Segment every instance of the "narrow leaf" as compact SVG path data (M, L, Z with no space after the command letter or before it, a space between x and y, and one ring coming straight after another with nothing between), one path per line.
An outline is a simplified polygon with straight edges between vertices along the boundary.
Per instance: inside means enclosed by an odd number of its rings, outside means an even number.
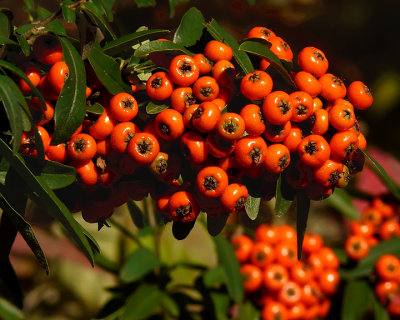
M194 45L201 38L204 27L204 23L205 19L201 12L196 8L192 7L185 13L181 20L180 24L177 29L174 35L173 42L185 47L189 47Z
M344 291L342 308L341 319L346 320L356 320L361 319L361 317L365 312L368 304L366 302L371 291L370 287L366 281L359 280L359 281L348 282L345 287Z
M163 295L162 304L163 306L167 311L169 315L176 319L179 317L180 313L178 302L176 301L167 294L165 292Z
M384 320L390 320L390 316L386 307L383 306L378 300L374 292L371 289L370 294L370 298L373 304L375 319Z
M6 320L21 320L25 319L25 317L21 310L19 309L7 300L1 297L0 298L0 318Z
M78 52L68 39L62 37L58 37L62 45L64 59L68 67L68 77L65 82L56 104L54 117L55 123L55 130L51 142L54 145L67 141L83 121L85 116L86 94L85 96L86 84L86 77L84 64Z
M115 95L121 92L131 92L130 88L122 79L121 72L119 66L115 60L111 57L105 54L98 47L93 47L90 53L88 58L90 63L98 78L108 91L113 95Z
M224 270L226 277L226 283L229 295L234 301L238 303L242 301L244 296L242 277L240 271L240 265L238 261L235 256L233 249L229 243L226 239L219 235L213 238L216 248L218 258L220 264Z
M222 231L226 224L229 214L224 212L217 216L218 217L213 217L209 215L207 215L207 229L209 233L211 236L215 236L222 232Z
M113 14L112 9L114 4L114 0L95 0L99 2L108 21L111 22L113 21Z
M102 13L94 4L90 2L86 2L85 4L81 6L82 10L90 19L94 25L98 26L107 41L109 41L113 40L117 38L107 22L105 20L102 15Z
M194 226L196 220L191 222L186 223L176 222L178 221L173 222L172 229L173 236L178 240L182 240L186 238L187 237Z
M217 266L213 268L208 270L203 273L203 281L204 285L208 288L213 288L220 285L221 283L225 283L226 281L226 274L222 266Z
M241 303L239 306L239 319L254 320L258 320L260 317L260 313L250 301L246 301L248 302Z
M94 114L100 115L104 113L104 108L101 104L96 102L97 103L95 103L91 105L86 105L86 112Z
M29 56L30 52L30 46L27 40L21 35L15 31L14 33L20 47L22 51L25 56Z
M131 216L132 220L137 228L141 229L145 226L143 218L143 214L141 210L137 205L132 199L129 199L127 202L128 209Z
M397 183L393 180L391 178L385 170L370 154L363 150L359 148L358 150L359 150L370 160L371 164L371 168L377 175L386 186L389 190L396 198L396 199L400 200L400 186L396 184Z
M7 61L3 60L0 60L0 67L2 67L10 71L16 75L18 77L24 80L29 85L32 90L33 95L34 95L39 98L40 101L43 106L45 106L45 101L43 96L40 90L32 84L32 83L26 75L21 69Z
M158 38L168 33L170 30L156 29L146 30L136 32L126 35L120 37L114 40L107 42L103 48L104 53L111 55L118 54L128 49L132 49L132 46L139 44L141 41L150 39L154 38Z
M84 253L93 265L93 254L92 249L86 237L82 232L82 228L73 218L71 213L65 205L46 184L38 179L29 169L24 162L23 158L18 154L14 154L12 151L4 141L0 138L0 152L18 174L25 183L27 187L38 195L47 209L47 213L57 220L64 226L72 240L74 240L83 253Z
M351 200L351 198L348 194L344 189L337 188L336 190L332 193L333 194L323 201L325 204L334 208L340 213L347 218L351 220L355 220L360 218L360 214L353 204Z
M73 4L72 0L64 0L61 5L62 13L64 20L69 23L74 23L76 18L75 10L74 10L68 7L72 4Z
M276 216L280 217L284 215L290 208L293 202L293 201L294 200L287 196L288 191L284 189L288 186L285 182L286 180L282 178L282 175L280 175L277 181L276 190L276 199L274 211L275 211Z
M268 44L265 40L261 39L248 39L241 43L238 50L250 53L265 59L269 61L284 77L287 80L291 83L293 87L296 87L288 72L284 66L281 60L269 49Z
M166 109L170 107L167 105L161 104L163 105L158 105L151 101L146 105L146 113L149 114L157 114Z
M49 267L45 256L43 251L40 246L39 242L37 240L34 232L30 224L24 219L22 215L15 210L5 198L0 197L0 206L3 210L3 211L8 217L14 226L20 233L23 238L30 248L37 259L41 267L45 270L48 275L49 273Z
M159 290L157 286L153 285L144 284L137 289L128 299L125 306L125 310L122 316L122 320L131 320L144 319L146 318L157 310L156 308L159 307L164 297L163 292Z
M151 53L158 52L164 52L173 51L178 53L179 54L184 54L192 56L194 55L193 53L186 49L182 46L170 41L155 40L143 44L135 51L134 56L139 58L144 57Z
M157 258L154 252L146 248L140 248L133 252L126 262L122 267L120 273L120 277L122 281L129 282L137 280L153 270L156 267L160 266L161 262Z
M296 197L296 216L297 238L297 250L298 260L302 259L301 258L303 241L306 229L309 210L310 208L310 200L303 191L298 191Z
M18 43L8 38L0 36L0 45L10 44L17 45L18 45Z
M229 301L229 296L224 293L211 292L210 296L213 303L215 316L216 316L216 320L228 320L227 313L228 315Z
M226 44L232 48L234 57L236 61L242 69L245 74L255 71L251 61L246 52L239 50L239 44L235 38L218 24L216 20L212 19L211 22L205 24L206 28L213 38L217 40Z
M249 195L245 204L245 209L246 213L251 220L255 220L256 219L258 215L261 202L261 198L259 197L254 197L250 195Z
M2 12L0 12L0 38L7 39L9 38L10 34L9 21L9 17L8 19L7 15Z

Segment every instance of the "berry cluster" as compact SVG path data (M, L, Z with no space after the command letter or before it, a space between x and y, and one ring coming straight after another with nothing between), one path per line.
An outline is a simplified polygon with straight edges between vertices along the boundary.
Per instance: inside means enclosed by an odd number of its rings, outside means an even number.
M313 47L306 47L296 56L300 71L291 73L291 80L296 89L289 92L280 89L268 72L269 62L264 59L259 60L259 70L244 75L233 60L233 48L216 40L207 41L201 52L192 57L188 55L164 56L168 61L168 71L159 68L143 83L131 85L135 96L125 92L112 95L102 86L91 67L87 63L87 105L98 103L105 107L102 115L88 112L82 124L67 142L51 146L51 134L54 130L52 103L57 100L68 74L68 67L62 59L62 50L59 41L51 36L39 36L33 44L33 60L45 66L43 76L34 64L28 63L24 67L33 84L38 86L46 100L46 109L42 106L37 98L31 98L30 107L36 119L45 150L47 159L64 163L75 167L85 200L84 204L77 203L74 210L81 210L86 221L95 222L111 216L115 206L123 203L130 198L140 200L149 193L157 202L157 209L172 221L193 222L201 211L213 216L243 210L248 197L248 181L253 184L255 179L275 190L275 183L280 173L293 189L304 188L309 199L318 200L330 195L335 187L345 187L352 174L362 169L363 157L357 148L365 149L366 141L358 126L354 110L368 108L372 103L371 93L363 83L356 81L346 87L341 79L328 72L328 61L322 51ZM267 28L255 27L249 31L248 38L264 38L270 45L270 49L278 58L291 62L294 56L288 44ZM33 132L25 132L21 144L22 153L33 156L37 154ZM166 108L155 114L150 114L138 106L150 102L161 102ZM20 87L26 94L31 89L21 80ZM161 53L151 53L150 58L157 61Z
M371 202L361 213L361 219L352 221L350 224L350 233L345 242L345 249L348 256L354 260L359 260L365 257L369 253L371 246L377 245L381 241L387 240L394 237L400 237L400 225L398 219L398 214L395 212L398 210L397 206L391 203L385 202L382 198L377 196Z
M378 298L382 305L386 306L388 311L391 315L400 316L400 295L399 291L400 281L400 262L399 258L393 255L389 254L382 255L377 261L375 268L377 279L375 286L375 292Z
M233 238L232 243L237 258L241 264L241 271L244 283L244 287L249 299L262 308L262 319L266 320L273 319L308 319L323 318L328 314L330 307L330 298L337 290L340 280L337 270L340 264L339 260L331 248L324 246L322 238L315 234L306 234L303 243L303 257L301 261L297 260L297 251L296 232L290 225L275 226L262 224L255 229L254 241L246 235L241 235Z

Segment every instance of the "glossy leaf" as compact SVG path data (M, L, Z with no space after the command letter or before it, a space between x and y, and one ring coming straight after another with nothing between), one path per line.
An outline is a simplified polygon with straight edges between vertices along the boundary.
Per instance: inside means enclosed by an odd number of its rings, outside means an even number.
M258 320L260 317L260 313L250 301L249 301L239 304L239 319L254 320Z
M0 12L0 38L7 39L9 38L10 34L9 21L9 17L8 19L7 15L2 12Z
M196 220L191 222L185 223L177 222L173 222L172 229L173 236L178 240L182 240L186 238L189 234L193 227L194 227Z
M19 34L15 31L15 33L14 33L20 47L22 51L25 56L29 56L30 52L30 46L28 42L23 36Z
M135 51L134 56L140 58L144 57L151 53L158 52L164 52L173 51L178 53L176 54L184 54L192 56L194 55L193 53L186 49L182 46L170 41L156 40L145 43L144 43Z
M229 214L224 212L219 215L220 216L215 217L209 216L211 215L207 215L207 229L209 233L211 236L215 236L222 232L222 231L226 224Z
M118 63L111 57L103 53L101 49L94 47L91 51L88 58L90 63L98 78L108 91L113 95L115 95L121 92L131 92L130 88L122 79L121 72Z
M131 216L132 220L137 228L140 229L144 228L145 224L143 218L143 214L141 210L137 205L132 199L129 199L127 202L128 209Z
M381 304L378 300L374 292L372 290L370 293L370 298L372 302L374 311L375 319L384 320L390 320L390 316L386 307Z
M377 175L386 186L389 190L396 198L396 199L400 200L400 186L396 184L396 182L392 179L381 165L369 154L365 151L359 148L358 150L359 150L367 157L371 164L371 168Z
M4 60L0 60L0 67L4 68L10 71L18 77L21 78L27 82L31 89L33 94L34 95L39 98L40 102L41 102L42 106L46 106L45 101L43 96L40 90L32 84L32 83L23 71L19 68L13 64L9 62Z
M181 20L180 24L174 34L173 42L185 47L189 47L195 45L197 41L201 38L204 27L204 23L205 19L201 12L196 8L192 7L185 13Z
M341 270L341 274L343 278L350 279L354 279L366 276L372 273L375 267L376 262L379 258L381 256L385 254L392 254L396 256L400 256L400 238L394 238L389 240L379 242L379 243L371 248L368 255L364 258L359 261L355 268L348 270Z
M293 199L288 196L287 195L288 191L285 189L289 187L288 186L284 178L283 180L282 175L280 175L277 181L275 199L276 197L275 208L274 206L275 215L279 217L283 216L290 208L292 206L293 200Z
M112 11L114 3L114 0L96 0L102 8L103 11L106 17L109 22L113 22L113 13Z
M297 250L298 260L300 260L302 255L302 249L303 241L306 230L307 223L310 206L310 199L306 196L304 192L300 190L296 195L296 217L297 239Z
M249 53L265 59L269 61L284 77L286 79L295 87L296 87L288 72L280 59L269 49L267 41L260 39L256 39L252 38L247 40L246 40L240 44L239 49L241 51L247 52Z
M98 9L98 7L91 2L86 2L85 4L81 6L82 10L89 18L92 22L94 24L99 27L99 28L103 34L107 42L116 39L116 35L114 33L111 29L109 25L105 20L102 15L102 11Z
M146 105L146 113L149 114L157 114L166 109L170 107L167 105L161 104L163 105L158 105L151 101Z
M216 20L212 19L209 23L205 23L206 28L213 38L217 40L226 44L232 48L233 52L234 58L241 68L245 74L255 71L250 59L246 52L239 50L239 44L235 38L231 34L225 30L218 24Z
M371 292L371 288L367 282L363 280L348 282L345 287L344 291L341 316L341 320L359 320L365 312L368 305L367 301Z
M154 38L158 38L165 35L165 34L169 33L169 30L159 29L153 29L149 30L145 30L136 32L126 35L120 37L114 40L107 42L103 48L103 51L107 54L113 55L114 54L118 54L128 49L132 49L132 46L139 44L141 41L150 39Z
M49 271L49 268L46 257L37 240L34 232L31 226L23 217L24 212L20 213L16 211L8 201L4 198L0 196L0 206L3 210L3 213L7 215L9 219L21 235L32 251L40 265L46 272L48 275Z
M66 30L65 30L64 26L59 19L55 19L49 23L45 26L45 29L57 35L66 36L67 36ZM37 13L40 20L43 21L48 18L52 15L52 13L46 9L40 6L38 6L36 10Z
M18 102L14 98L14 94L8 86L12 81L9 77L0 74L0 95L9 121L10 127L14 137L13 146L13 150L16 154L20 147L20 142L22 138L22 130L23 132L21 113L19 109Z
M95 103L91 105L86 105L86 112L98 115L100 115L104 113L104 108L101 104L96 102L97 103Z
M157 310L164 298L164 293L155 285L142 284L128 299L126 303L124 312L121 318L123 320L132 320L145 319Z
M58 162L50 161L46 161L43 163L39 161L36 158L28 157L25 159L26 163L29 168L42 183L46 183L49 188L53 189L60 189L66 187L75 182L76 176L76 170L72 167Z
M213 268L206 270L203 274L203 282L206 287L211 288L218 286L221 284L226 282L226 274L222 266L217 266Z
M225 273L226 279L226 283L229 295L234 301L238 303L242 301L244 296L244 292L241 273L240 272L240 265L229 242L223 237L219 235L213 238L216 248L219 263L222 267Z
M61 4L62 14L65 21L69 23L74 23L76 19L76 17L75 10L74 10L68 7L74 2L71 0L64 0Z
M122 267L120 273L120 277L122 281L129 282L137 280L153 270L156 267L160 266L161 262L157 258L154 252L146 248L140 248L133 252L126 262Z
M0 152L7 161L23 181L28 188L37 194L37 196L43 201L43 205L47 208L46 212L63 225L71 238L86 256L93 265L93 254L92 249L86 237L82 232L82 227L73 218L71 213L65 205L46 184L38 179L29 169L26 165L22 157L18 154L14 154L5 142L0 138Z
M259 213L259 210L261 202L261 198L259 197L254 197L250 195L249 195L247 200L245 204L245 210L247 215L251 220L255 220L257 217Z
M21 320L26 319L24 315L20 309L19 309L7 300L1 297L0 298L0 318L4 320Z
M353 204L351 200L351 198L348 194L344 189L336 188L332 194L332 195L323 201L325 204L334 208L341 214L347 218L351 220L355 220L360 218L360 214Z
M55 107L55 112L54 116L55 124L55 130L51 142L53 146L63 142L68 141L72 134L73 134L83 121L85 116L86 96L86 76L84 64L78 52L68 39L59 36L63 51L63 55L69 71L69 75L65 81L64 85L61 91Z

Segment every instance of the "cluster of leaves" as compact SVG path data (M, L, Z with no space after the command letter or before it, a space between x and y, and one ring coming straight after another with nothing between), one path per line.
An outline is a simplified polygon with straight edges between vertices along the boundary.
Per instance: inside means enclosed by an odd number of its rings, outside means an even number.
M263 42L255 39L248 39L240 43L214 20L207 22L201 13L195 8L190 9L184 16L171 42L153 40L169 34L168 30L142 28L132 34L117 36L111 28L113 0L87 0L76 1L66 0L61 2L59 11L52 13L41 7L35 7L32 0L24 2L31 21L40 21L17 27L12 24L12 12L6 9L0 9L0 97L8 122L4 124L0 140L0 206L3 211L0 227L0 240L2 244L0 252L0 277L10 292L14 303L21 306L22 298L14 272L8 257L17 232L21 233L44 269L49 272L46 258L29 223L24 218L26 205L30 200L40 204L50 216L60 223L68 236L86 256L92 264L104 262L98 245L94 239L73 217L66 204L57 195L75 181L75 171L72 167L44 160L44 153L34 121L27 105L26 99L13 80L14 76L22 78L31 86L33 95L44 101L40 92L30 82L22 71L12 63L12 57L20 53L29 56L31 39L42 33L51 33L57 36L62 45L64 58L69 70L69 76L56 104L54 143L66 141L81 123L87 111L94 106L86 106L85 93L86 74L83 61L88 60L102 84L112 94L132 91L125 78L134 74L144 81L155 66L148 61L148 54L156 52L189 54L205 36L227 43L233 49L235 62L245 74L253 71L252 57L256 56L268 59L283 78L290 81L288 66L278 59ZM111 304L123 305L123 316L132 320L132 314L140 305L145 316L153 307L154 301L161 302L169 313L185 312L158 283L160 277L170 271L163 266L154 254L146 249L140 248L132 254L121 270L109 269L119 273L124 285L115 289L116 298ZM218 236L214 238L221 266L202 274L202 287L208 290L208 301L213 303L217 313L226 313L230 300L241 303L243 296L238 268L234 261L232 252L224 239ZM276 192L275 211L278 216L285 214L296 198L298 242L300 254L302 241L305 230L310 203L303 193L291 194L283 180L279 179ZM18 153L22 132L32 130L36 131L38 158L25 158ZM341 190L325 201L354 219L357 215L345 191ZM366 154L376 171L394 195L400 199L400 189L376 161ZM246 204L247 215L253 220L257 218L261 199L254 190ZM69 23L75 23L79 31L79 39L69 38L61 19ZM177 239L183 239L190 231L189 227L174 223L173 232ZM145 106L148 115L158 113L166 107L149 102ZM213 230L209 228L210 235L218 235L226 222L222 222ZM153 277L149 284L141 285L138 280L144 276ZM221 294L220 284L227 287L229 296ZM154 297L147 304L142 301L143 296ZM152 1L136 1L140 7ZM170 5L173 9L179 1L170 1ZM362 260L359 267L362 272L366 273ZM216 291L207 289L218 287Z

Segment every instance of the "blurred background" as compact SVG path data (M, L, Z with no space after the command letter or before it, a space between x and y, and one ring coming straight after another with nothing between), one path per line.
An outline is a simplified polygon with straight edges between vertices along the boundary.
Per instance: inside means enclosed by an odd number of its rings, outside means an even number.
M338 0L334 1L312 0L217 0L213 1L195 0L149 0L145 1L115 0L113 29L120 35L134 32L138 27L163 28L173 31L177 27L182 16L190 7L195 6L202 12L206 19L214 18L239 40L245 37L248 30L255 26L266 26L288 42L295 55L304 47L311 45L322 49L330 62L329 71L343 79L346 85L355 80L361 80L369 86L374 96L374 106L368 110L358 112L362 128L371 150L375 150L376 157L396 181L400 183L400 168L395 159L400 157L400 44L398 37L400 26L400 2L392 0ZM91 319L110 296L105 289L115 283L115 278L97 267L93 269L82 255L64 237L58 226L38 217L42 217L34 207L29 212L38 220L33 222L38 239L48 257L51 272L49 277L40 269L23 240L18 238L14 246L12 259L25 296L24 312L30 315L29 319ZM216 264L215 250L204 226L197 224L193 232L183 242L173 239L169 225L164 231L161 252L162 259L171 263L180 259L204 263L211 266ZM78 220L96 237L105 256L122 263L128 252L135 248L135 244L124 236L115 226L97 231L97 226L87 224L82 220ZM327 243L336 243L343 239L342 222L335 213L319 203L312 207L308 230L322 233ZM22 10L23 0L0 0L0 6L10 8L14 14L14 24L18 26L27 23L27 14ZM127 226L132 232L136 232L124 207L120 207L115 214L116 221ZM34 3L52 11L57 10L58 2L47 0ZM362 180L361 185L369 191L376 182L370 177ZM293 223L293 213L284 218L276 219L278 224L288 221ZM269 211L271 204L263 204L263 210ZM143 232L138 235L144 239L149 236ZM327 218L331 227L326 231ZM72 35L76 31L68 28ZM185 277L189 283L191 276Z

